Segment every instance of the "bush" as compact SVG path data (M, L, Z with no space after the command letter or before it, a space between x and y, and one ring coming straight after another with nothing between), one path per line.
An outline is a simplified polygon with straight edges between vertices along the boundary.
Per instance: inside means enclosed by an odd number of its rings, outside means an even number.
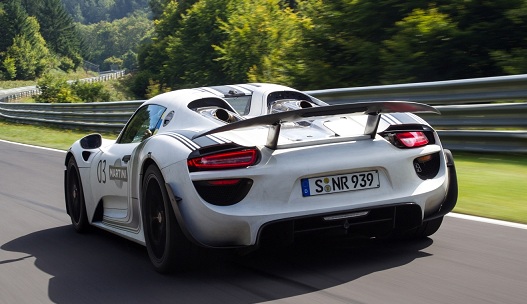
M49 74L47 74L37 81L37 88L41 90L41 94L34 97L35 101L39 103L66 103L79 102L80 100L78 96L73 92L72 88L65 79L59 77L55 77Z
M16 75L16 60L10 57L6 57L3 62L2 64L5 71L2 78L9 80L15 79Z
M105 102L110 100L110 92L108 92L102 83L92 83L76 81L71 85L75 94L79 97L79 99L85 102Z
M61 57L60 60L59 68L64 71L67 72L71 72L75 70L76 68L74 61L70 58L66 57Z
M63 78L58 77L47 74L37 82L37 86L40 90L41 94L34 97L34 101L41 103L63 103L86 102L105 102L110 100L111 96L110 92L106 89L102 83L91 83L78 81L78 80L70 84Z
M134 95L144 97L147 95L148 88L151 84L150 83L153 76L150 72L146 71L141 71L139 72L134 74L132 77L130 88L130 89Z

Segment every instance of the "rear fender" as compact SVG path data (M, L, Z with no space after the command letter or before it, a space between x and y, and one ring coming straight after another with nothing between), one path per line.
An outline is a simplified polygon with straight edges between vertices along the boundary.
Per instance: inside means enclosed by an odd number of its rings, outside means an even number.
M453 210L456 205L458 196L458 186L456 170L453 156L450 150L444 148L444 152L446 159L447 163L447 167L449 179L447 194L438 212L424 219L424 221L427 221L442 217Z

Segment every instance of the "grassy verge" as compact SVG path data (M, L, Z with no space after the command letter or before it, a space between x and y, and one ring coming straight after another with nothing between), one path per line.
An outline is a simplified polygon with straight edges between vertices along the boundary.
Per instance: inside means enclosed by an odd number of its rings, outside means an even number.
M36 85L36 81L0 81L0 90L17 88L22 87L31 86Z
M527 158L523 155L460 153L454 151L454 155L457 169L459 186L459 197L455 212L522 223L527 223L527 200L525 196L525 190L527 178ZM75 141L92 132L84 131L59 130L45 127L7 123L0 120L0 139L65 150ZM118 134L102 134L106 138L116 138Z
M527 201L526 195L527 167L527 159L525 155L501 154L454 153L459 185L459 196L458 203L454 211L456 212L516 222L527 223Z
M66 150L78 139L93 132L80 130L65 130L41 126L37 126L21 124L8 123L0 119L0 139L16 142L51 148ZM109 134L103 134L104 137L110 139L115 139L118 134L107 133Z

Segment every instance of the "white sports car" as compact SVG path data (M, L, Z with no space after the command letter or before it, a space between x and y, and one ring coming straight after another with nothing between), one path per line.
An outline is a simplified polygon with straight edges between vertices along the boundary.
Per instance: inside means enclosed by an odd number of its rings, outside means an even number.
M168 272L178 265L191 247L196 245L214 248L256 247L266 240L293 240L298 236L322 233L330 235L349 234L370 237L400 236L411 237L426 237L437 231L445 214L452 210L457 200L457 179L451 151L443 149L438 136L431 126L411 112L439 112L431 106L409 102L370 102L330 105L297 90L274 84L242 84L179 90L159 95L142 104L128 122L116 140L103 140L99 134L91 134L74 143L68 152L65 161L65 194L67 211L76 230L83 233L91 224L145 245L152 263L158 272Z

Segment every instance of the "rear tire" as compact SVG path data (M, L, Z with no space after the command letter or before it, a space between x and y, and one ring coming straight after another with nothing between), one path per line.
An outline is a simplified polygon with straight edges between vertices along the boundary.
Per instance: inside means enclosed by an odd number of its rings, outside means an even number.
M425 222L419 227L417 229L414 236L416 238L424 238L434 234L436 232L437 232L441 225L444 217L442 216Z
M165 185L164 179L159 169L154 165L150 165L145 172L142 187L142 210L145 241L149 257L156 271L163 273L168 273L176 269L188 257L188 248L190 243L183 234L174 214Z
M66 174L65 189L66 202L69 214L74 228L78 233L83 233L87 231L89 227L82 184L78 167L75 158L71 157L68 162Z
M443 221L443 217L439 217L434 219L424 222L419 226L415 228L396 234L395 237L397 239L408 239L406 240L415 239L422 239L434 234L440 227Z

